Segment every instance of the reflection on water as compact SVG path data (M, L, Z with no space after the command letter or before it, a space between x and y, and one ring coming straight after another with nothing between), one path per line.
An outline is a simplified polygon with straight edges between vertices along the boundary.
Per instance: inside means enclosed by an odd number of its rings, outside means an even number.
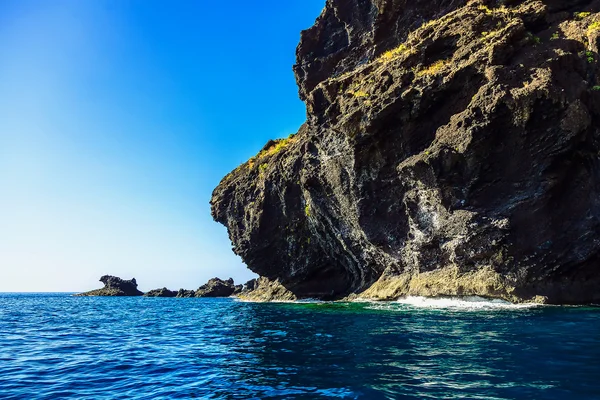
M456 300L431 300L414 298L392 303L247 303L224 299L77 298L64 295L0 295L0 393L2 398L91 398L98 399L131 398L147 399L160 398L272 398L451 399L600 399L600 310L592 308L540 307L519 307L480 299Z

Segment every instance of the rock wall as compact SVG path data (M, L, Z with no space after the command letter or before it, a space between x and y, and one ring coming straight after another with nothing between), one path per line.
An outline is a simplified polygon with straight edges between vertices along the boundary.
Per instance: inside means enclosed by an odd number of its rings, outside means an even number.
M600 186L600 93L598 44L600 33L599 1L468 1L330 0L313 27L302 33L295 69L300 95L307 105L307 122L290 138L269 143L259 154L226 176L215 190L211 202L213 218L227 227L234 248L251 270L262 276L255 291L257 299L304 298L338 299L347 296L389 300L406 295L479 295L510 300L558 303L600 302Z

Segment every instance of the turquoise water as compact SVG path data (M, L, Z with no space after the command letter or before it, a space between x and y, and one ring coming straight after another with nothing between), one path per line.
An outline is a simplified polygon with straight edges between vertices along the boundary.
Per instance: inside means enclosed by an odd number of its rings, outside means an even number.
M520 308L492 302L411 299L403 303L281 303L261 304L219 299L81 298L65 295L0 294L0 399L155 399L196 398L219 399L301 399L330 398L353 399L600 399L600 309L579 307L548 307Z

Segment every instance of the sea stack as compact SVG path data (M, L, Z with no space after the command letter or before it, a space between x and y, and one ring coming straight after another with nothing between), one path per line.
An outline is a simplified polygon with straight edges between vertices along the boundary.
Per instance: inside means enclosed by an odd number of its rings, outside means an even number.
M107 275L100 277L100 282L104 283L104 288L103 288L75 295L78 296L142 296L144 293L138 290L135 278L128 280L124 280L118 277Z
M329 0L314 26L302 33L294 69L301 99L307 104L307 120L295 136L271 142L259 154L227 175L214 191L211 201L213 218L227 227L234 250L250 269L261 276L253 293L259 299L294 298L340 299L348 296L387 300L406 296L476 295L518 302L573 304L600 302L600 75L598 50L600 31L600 3L593 1L461 1Z

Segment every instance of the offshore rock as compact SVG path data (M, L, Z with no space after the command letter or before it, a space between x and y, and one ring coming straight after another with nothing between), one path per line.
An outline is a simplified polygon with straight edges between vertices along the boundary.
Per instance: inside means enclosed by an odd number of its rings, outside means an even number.
M163 287L165 288L152 290L144 294L144 297L158 297L169 298L176 297L178 293L178 292L173 291L169 290L165 287Z
M454 0L413 1L383 0L330 0L313 27L302 33L295 70L300 96L307 104L307 121L295 136L269 143L259 154L226 176L215 190L211 202L213 218L226 226L235 251L254 272L262 276L253 292L259 300L303 298L339 299L345 296L392 300L407 295L476 295L518 302L589 303L600 301L600 75L598 50L600 33L599 1L516 0L503 2Z
M124 280L118 277L107 275L100 277L100 282L104 283L104 288L75 295L78 296L141 296L144 294L137 289L137 283L135 278L128 280Z
M234 286L234 290L232 294L233 296L234 294L234 296L242 292L244 288L244 285L236 285Z
M224 281L218 278L214 278L209 280L206 284L202 285L195 293L195 297L228 297L234 294L235 290L234 280L230 278L229 280Z
M257 286L257 279L252 279L248 281L243 285L243 291L248 292L254 290Z
M195 291L191 290L180 289L177 293L175 297L178 298L191 298L195 297Z

